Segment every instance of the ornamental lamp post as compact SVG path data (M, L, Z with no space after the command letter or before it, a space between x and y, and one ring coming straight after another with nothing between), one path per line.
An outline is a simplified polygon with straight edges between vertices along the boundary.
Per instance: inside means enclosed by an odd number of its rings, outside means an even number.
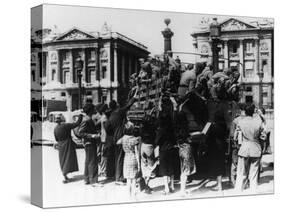
M221 27L218 22L217 19L218 18L213 18L213 22L211 23L209 27L210 33L210 40L212 47L211 45L212 53L212 60L214 73L218 72L219 70L219 54L220 48L218 46L219 42L219 38L221 34Z
M79 103L78 104L80 110L82 107L82 88L81 84L82 73L84 61L82 60L80 56L76 59L75 65L76 73L77 73L78 83L78 99Z
M164 21L165 25L166 23L166 27L162 32L162 34L164 38L164 53L167 54L167 53L171 55L168 55L172 57L172 46L171 39L174 34L168 26L170 24L171 20L168 18L167 17Z

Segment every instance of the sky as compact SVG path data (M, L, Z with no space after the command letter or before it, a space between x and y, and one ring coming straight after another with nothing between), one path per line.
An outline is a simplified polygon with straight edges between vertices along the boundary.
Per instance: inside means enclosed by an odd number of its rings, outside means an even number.
M131 10L106 8L84 7L74 6L52 5L44 5L43 16L43 28L49 28L54 29L59 33L63 33L72 28L76 27L87 32L100 31L105 21L110 26L113 32L118 32L130 38L147 46L152 55L157 54L162 54L164 50L164 39L161 32L166 26L163 19L170 18L171 22L169 26L174 33L172 40L172 50L182 52L194 52L194 48L192 44L192 38L190 34L199 26L200 21L204 17L212 18L217 17L219 22L231 17L232 16L222 16L214 15L168 12L149 11L141 10ZM193 63L196 58L192 55L180 55L181 61ZM237 19L248 22L255 20L259 18L239 17Z

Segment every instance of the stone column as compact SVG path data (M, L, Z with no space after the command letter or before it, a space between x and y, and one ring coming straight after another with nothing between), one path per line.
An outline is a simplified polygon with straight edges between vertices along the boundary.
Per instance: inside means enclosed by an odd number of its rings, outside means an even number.
M227 68L228 68L229 64L229 60L227 59L229 59L228 52L228 40L224 40L224 59L225 57L224 63L224 67Z
M259 71L259 39L255 39L255 73L256 77Z
M60 50L57 50L57 67L56 74L57 82L61 82L61 71L62 73L61 63Z
M129 53L128 57L128 61L129 59L128 64L129 68L128 71L129 75L128 73L129 77L130 77L132 73L132 59Z
M73 50L72 49L68 50L70 51L70 56L69 61L70 59L69 73L70 71L69 76L70 82L64 82L67 84L75 82L74 81L74 76L73 78L74 74L74 70L73 55Z
M87 64L87 55L86 48L84 48L83 50L84 58L83 56L84 64L83 68L84 70L83 69L84 76L84 82L87 83L87 67L88 69Z
M137 56L134 60L134 73L138 73L138 61Z
M49 52L46 52L46 84L49 83L50 79L49 81L50 75L50 63L49 65L50 61L50 56Z
M122 54L122 84L124 88L125 86L125 56L126 55Z
M239 44L239 63L240 61L239 68L240 76L243 76L239 78L241 79L244 75L244 52L243 43L243 39L240 39L239 42L240 46Z
M87 81L85 80L86 76L86 70L85 72L86 68L85 63L86 65L85 56L85 48L82 48L81 53L81 58L83 62L83 68L81 73L82 73L81 83L83 84L83 82Z
M117 73L118 65L117 66L118 62L117 59L118 61L117 54L117 47L114 47L114 82L118 82L117 77L118 77Z
M111 86L111 59L112 61L111 54L111 48L108 48L108 55L107 60L108 58L107 65L107 69L106 80L109 84L110 88Z

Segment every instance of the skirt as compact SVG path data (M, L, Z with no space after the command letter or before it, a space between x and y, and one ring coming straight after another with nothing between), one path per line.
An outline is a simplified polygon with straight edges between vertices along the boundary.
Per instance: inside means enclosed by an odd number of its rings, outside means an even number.
M188 176L196 173L196 167L194 158L192 152L192 148L190 144L185 143L180 145L179 153L181 164L181 174L184 174Z
M160 151L159 157L160 161L159 170L159 174L162 176L171 176L175 174L176 170L176 166L177 162L176 160L178 155L177 154L176 149L170 149L168 150Z
M123 172L124 178L131 179L132 179L136 178L138 171L138 164L135 153L125 153L123 168Z

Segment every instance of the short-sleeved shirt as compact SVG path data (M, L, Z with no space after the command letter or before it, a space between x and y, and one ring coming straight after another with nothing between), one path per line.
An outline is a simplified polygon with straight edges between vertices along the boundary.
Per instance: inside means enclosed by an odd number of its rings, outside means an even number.
M241 119L239 120L238 125L240 127L242 134L242 143L238 153L239 156L244 157L260 157L261 155L261 147L259 139L260 138L260 134L263 129L261 120L255 117L252 117L248 116Z

